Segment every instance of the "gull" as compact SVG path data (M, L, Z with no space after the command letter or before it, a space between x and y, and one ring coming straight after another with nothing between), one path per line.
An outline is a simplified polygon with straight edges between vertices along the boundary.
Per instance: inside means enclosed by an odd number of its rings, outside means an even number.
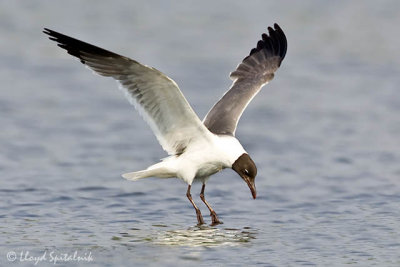
M255 163L235 136L238 121L249 103L261 89L265 85L271 81L285 56L287 49L287 40L284 33L277 23L272 27L268 27L268 34L263 33L262 38L257 44L230 75L233 82L232 86L210 110L202 121L197 116L175 82L170 78L155 68L144 65L132 59L76 39L46 28L42 31L48 35L50 40L57 42L59 46L95 72L100 75L113 78L118 81L127 98L136 108L151 128L160 144L169 156L144 170L122 174L125 179L134 181L147 177L170 178L177 177L188 184L186 195L196 212L198 225L205 224L200 210L194 202L191 195L191 186L194 181L202 182L200 197L209 210L212 221L211 225L216 225L222 223L213 209L205 199L205 186L210 176L226 168L231 168L246 182L255 200L256 196L255 179L257 172Z

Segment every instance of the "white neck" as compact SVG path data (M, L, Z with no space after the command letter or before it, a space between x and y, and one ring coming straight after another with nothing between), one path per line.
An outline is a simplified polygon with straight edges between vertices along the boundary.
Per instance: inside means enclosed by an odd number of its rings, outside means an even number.
M231 167L234 162L244 153L247 153L242 146L238 140L238 139L232 136L219 135L215 135L215 142L217 146L221 148L221 150L225 152L224 153L226 157L225 161L228 166Z

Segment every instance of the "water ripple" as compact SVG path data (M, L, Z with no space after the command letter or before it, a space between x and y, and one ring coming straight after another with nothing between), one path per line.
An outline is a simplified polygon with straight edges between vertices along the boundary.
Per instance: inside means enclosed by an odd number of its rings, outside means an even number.
M207 226L194 226L187 229L167 229L171 227L164 225L152 225L158 229L149 234L145 234L147 231L136 229L131 229L125 233L121 233L121 237L113 237L113 240L133 242L137 242L141 239L157 245L168 246L199 247L209 247L232 246L239 246L251 242L251 240L256 239L257 231L253 229L246 227L242 229L226 228L218 228Z

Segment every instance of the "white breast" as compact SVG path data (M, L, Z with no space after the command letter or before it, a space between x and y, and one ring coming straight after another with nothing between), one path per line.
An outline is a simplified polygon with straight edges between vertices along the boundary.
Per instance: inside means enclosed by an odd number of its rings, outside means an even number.
M186 182L191 184L195 178L198 179L203 180L209 176L225 168L230 168L240 155L246 152L236 138L231 136L220 136L214 135L212 143L206 143L200 142L191 144L185 151L185 152L176 159L177 176Z

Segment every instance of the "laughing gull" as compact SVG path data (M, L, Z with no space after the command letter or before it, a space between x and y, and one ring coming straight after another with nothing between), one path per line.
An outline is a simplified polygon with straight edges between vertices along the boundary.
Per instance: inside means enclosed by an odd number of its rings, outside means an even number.
M216 213L205 199L204 192L206 183L210 176L226 168L232 168L246 183L250 189L253 198L256 199L255 177L257 173L256 165L235 136L236 127L243 112L249 103L262 87L272 80L275 72L279 67L286 54L287 42L285 35L278 25L274 23L274 28L268 27L268 34L262 34L262 40L258 41L257 47L252 49L249 54L229 76L233 81L232 86L210 110L202 122L187 101L176 83L170 78L156 69L142 64L136 61L46 28L42 31L71 55L77 57L81 62L100 75L114 78L118 82L129 100L140 113L149 125L163 148L170 156L142 171L128 173L121 175L126 179L134 181L140 179L150 177L167 178L178 177L188 184L186 195L196 211L198 224L205 224L199 209L193 201L190 191L194 180L203 182L200 197L209 210L213 226L221 223Z

